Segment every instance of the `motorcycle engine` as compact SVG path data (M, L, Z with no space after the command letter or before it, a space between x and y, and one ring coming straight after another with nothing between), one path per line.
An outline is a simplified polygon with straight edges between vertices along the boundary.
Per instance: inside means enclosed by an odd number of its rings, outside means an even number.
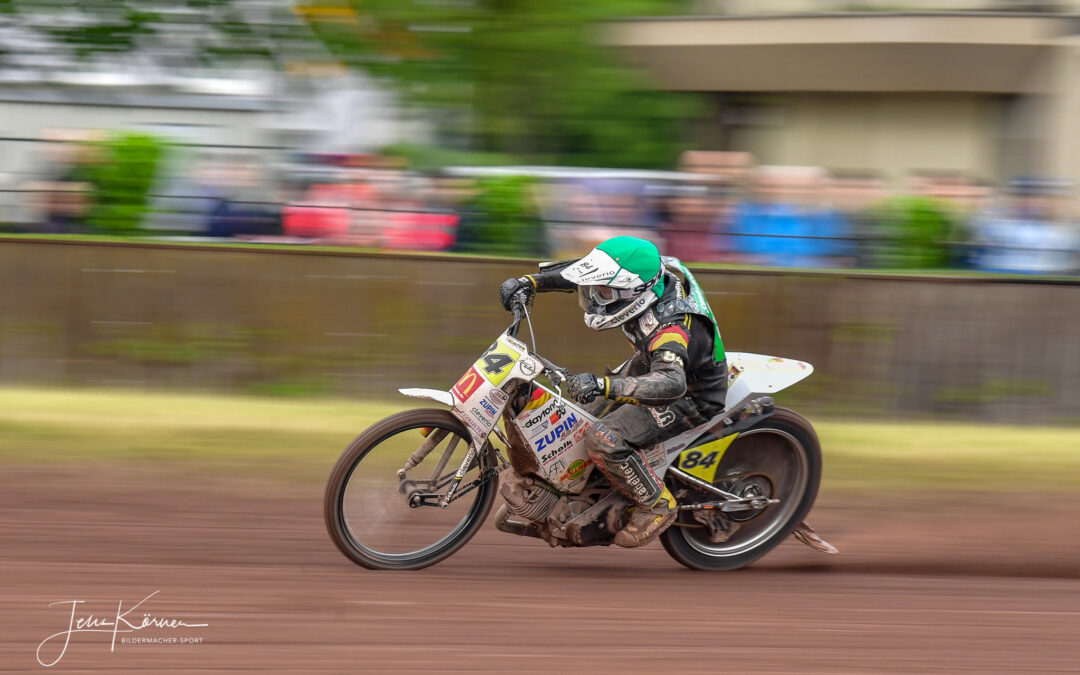
M544 522L560 502L560 496L554 493L540 485L538 479L531 476L522 476L512 469L502 470L499 479L499 490L511 513L528 521L536 523Z
M585 546L610 543L613 533L626 523L622 517L629 502L609 488L587 490L579 495L559 495L544 487L540 478L533 476L523 476L508 466L500 470L499 489L505 501L505 516L496 516L496 527L511 533L542 538L552 546ZM515 524L506 522L509 515L526 522ZM594 513L583 520L578 518L590 511Z

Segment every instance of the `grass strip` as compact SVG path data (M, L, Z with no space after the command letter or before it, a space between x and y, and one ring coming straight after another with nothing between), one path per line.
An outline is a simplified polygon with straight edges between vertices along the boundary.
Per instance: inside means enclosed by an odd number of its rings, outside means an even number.
M0 462L11 464L71 464L103 461L180 464L197 471L236 472L302 481L323 481L337 457L353 437L378 420L407 408L440 406L403 398L395 403L336 399L292 399L98 389L0 388ZM825 453L825 486L830 489L951 489L1019 491L1080 489L1080 428L1026 427L923 422L890 423L814 420Z

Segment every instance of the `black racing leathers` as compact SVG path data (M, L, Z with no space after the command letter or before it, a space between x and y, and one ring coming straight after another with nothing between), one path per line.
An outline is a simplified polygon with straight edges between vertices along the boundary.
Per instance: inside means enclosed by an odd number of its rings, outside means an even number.
M666 274L664 295L646 313L623 324L623 332L635 348L636 375L614 374L605 379L604 398L621 402L647 406L665 405L686 397L710 407L722 408L725 400L727 376L726 361L716 362L714 354L714 331L707 316L694 313L685 301L682 286L674 275ZM540 273L523 277L539 292L557 291L572 292L577 288L558 273L563 264Z
M714 330L707 316L695 313L686 301L678 278L667 273L663 295L647 312L623 324L623 332L635 347L635 354L628 362L604 378L603 399L587 407L603 421L590 430L586 445L593 460L619 490L641 506L652 506L664 488L639 452L707 421L723 410L727 378L726 361L716 362L714 356ZM559 274L560 265L540 273L523 277L538 291L574 291L576 287Z

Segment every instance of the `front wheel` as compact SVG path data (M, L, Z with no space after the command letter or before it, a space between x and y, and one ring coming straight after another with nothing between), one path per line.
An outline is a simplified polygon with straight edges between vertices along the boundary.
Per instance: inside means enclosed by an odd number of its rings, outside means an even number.
M662 546L675 560L692 569L705 570L733 570L751 564L784 540L805 517L813 505L820 484L822 465L820 445L812 426L802 417L789 409L777 407L774 414L739 435L727 449L722 457L713 482L715 486L743 497L760 496L776 499L780 502L755 511L734 512L721 515L717 511L699 512L721 520L719 528L710 528L689 511L681 511L677 523L661 535ZM666 483L676 493L685 486L676 477L668 477ZM702 501L713 501L708 492L698 490L692 494Z
M422 409L399 413L377 423L355 439L342 454L328 480L324 502L324 515L329 535L341 552L353 562L371 569L418 569L441 561L463 547L483 523L495 499L497 483L492 447L485 443L483 452L472 460L451 501L445 509L438 504L470 449L470 434L461 423L446 410ZM415 466L398 476L410 458L419 458Z

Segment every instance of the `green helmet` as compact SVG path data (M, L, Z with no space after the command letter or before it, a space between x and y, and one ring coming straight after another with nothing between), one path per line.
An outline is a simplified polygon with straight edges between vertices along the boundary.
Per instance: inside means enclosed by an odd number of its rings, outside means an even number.
M585 312L585 324L596 331L618 326L643 313L662 296L664 267L656 246L647 240L633 237L619 236L604 241L583 258L562 271L561 275L578 286L579 304Z

